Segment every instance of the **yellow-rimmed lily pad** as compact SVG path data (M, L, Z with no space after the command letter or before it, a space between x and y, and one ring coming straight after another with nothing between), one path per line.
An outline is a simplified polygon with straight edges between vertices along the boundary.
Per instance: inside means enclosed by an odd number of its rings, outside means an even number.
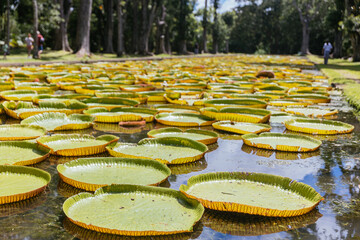
M338 113L338 110L334 109L324 109L309 107L304 108L288 107L289 108L284 108L283 111L284 111L291 114L301 115L309 117L321 117L330 116L334 115Z
M203 115L192 113L160 113L155 116L156 121L160 123L165 125L176 126L192 127L199 126L208 126L215 122L214 118L211 118Z
M20 101L32 101L32 98L37 95L37 91L33 90L7 90L9 91L4 91L0 92L0 97L6 100L11 101L9 100Z
M179 164L197 161L203 157L205 153L208 149L206 145L191 139L178 137L163 137L161 138L153 138L143 139L138 142L138 144L126 143L122 143L112 144L107 147L108 152L113 156L118 157L130 157L152 159L168 164Z
M263 101L256 99L238 98L240 99L231 98L233 99L221 99L205 100L204 102L204 106L207 107L213 107L219 109L226 107L241 107L260 108L266 108L267 104L265 101Z
M72 114L68 116L64 113L54 112L45 112L45 113L34 115L26 119L21 121L21 125L38 126L44 127L48 131L72 130L77 130L89 128L93 125L94 117L83 114Z
M312 134L341 134L353 132L354 126L349 124L338 121L327 120L313 119L294 119L290 120L284 122L285 126L288 130Z
M299 94L295 95L289 95L284 98L294 100L302 102L307 102L312 104L317 103L329 103L331 100L331 98L323 95L317 94Z
M42 170L36 168L20 166L8 166L0 165L0 204L15 202L27 199L36 195L42 192L50 182L51 178L50 174Z
M147 122L152 122L154 119L154 115L159 111L145 108L114 108L110 110L109 110L105 108L90 108L92 109L85 110L84 113L90 115L94 117L96 122L116 123L120 122L135 121L139 121L144 120Z
M166 180L170 176L171 172L167 166L157 161L148 159L143 159L103 157L98 157L96 158L83 158L63 164L57 166L58 173L63 181L75 187L87 190L88 191L94 191L101 187L113 184L124 184L147 185L157 185Z
M273 133L261 133L260 135L252 134L247 134L242 136L244 143L247 145L259 148L274 150L296 152L305 152L314 151L318 149L321 145L321 141L315 139L310 137L291 134Z
M97 190L94 194L86 193L81 193L67 199L63 205L63 209L67 217L74 223L82 227L99 232L134 236L161 235L174 234L184 232L191 232L195 223L199 221L204 211L203 207L198 201L189 198L178 191L172 189L146 186L128 185L115 185L103 187Z
M186 131L182 131L181 129L173 127L169 127L171 128L166 128L156 129L152 130L147 133L148 137L156 138L163 137L180 137L189 138L207 145L217 142L218 136L219 138L218 134L212 131L196 129L187 129Z
M33 139L37 138L46 134L46 129L42 127L38 126L28 126L17 124L7 124L5 125L0 125L0 141L9 141L26 140Z
M86 104L89 108L102 107L109 109L115 108L118 107L128 107L132 106L134 107L138 105L140 103L139 102L134 100L123 98L114 99L110 98L89 98L81 101Z
M39 102L39 106L34 105L33 103L27 102L12 102L5 101L3 104L6 114L16 119L25 119L34 115L47 112L60 112L68 114L76 113L80 113L87 108L87 105L80 102L76 100L65 100L67 101L55 102L57 101L43 102Z
M44 160L50 155L50 150L39 145L34 142L22 141L5 141L0 143L0 165L30 165L35 164Z
M219 122L213 123L212 126L216 129L224 131L231 132L239 134L243 134L256 133L266 132L271 130L271 126L266 124L253 123L245 122L222 121L221 121Z
M312 104L313 103L308 102L304 102L293 100L285 99L282 99L278 100L271 100L269 103L270 106L284 107L289 106L301 106L305 107Z
M199 113L199 111L197 107L192 106L180 105L172 104L169 104L165 105L161 105L155 106L155 109L159 111L159 113L167 112L172 113L174 112L179 113Z
M115 136L111 135L102 135L96 138L90 135L70 134L55 134L51 136L44 136L37 139L37 143L47 148L51 149L51 154L65 156L75 156L92 155L100 153L106 151L105 147L109 144L117 141L119 139Z
M180 185L180 191L189 197L199 200L205 207L216 210L245 213L249 214L276 217L288 217L301 215L311 211L323 200L322 196L318 193L310 186L285 177L275 175L260 173L238 172L216 172L197 175L192 177L188 180L187 185Z
M263 123L267 122L269 120L271 113L270 111L264 109L254 108L229 107L226 107L219 110L215 108L211 107L206 107L208 108L204 108L200 109L201 114L205 115L206 116L214 118L217 120L227 120L240 122Z

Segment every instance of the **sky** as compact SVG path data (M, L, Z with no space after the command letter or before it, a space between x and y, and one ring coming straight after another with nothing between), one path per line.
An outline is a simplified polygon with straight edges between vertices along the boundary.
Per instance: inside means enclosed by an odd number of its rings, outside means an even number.
M225 11L230 11L230 10L238 5L238 3L236 3L236 0L220 0L220 5L219 12L222 13L227 12ZM198 0L197 2L196 9L198 9L203 8L205 4L205 0ZM208 0L208 8L211 3L211 0Z

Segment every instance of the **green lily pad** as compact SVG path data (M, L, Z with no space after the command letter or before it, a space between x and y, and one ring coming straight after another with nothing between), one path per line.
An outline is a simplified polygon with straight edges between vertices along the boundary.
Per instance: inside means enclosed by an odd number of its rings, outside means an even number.
M286 112L288 112L286 113L301 115L309 117L322 117L334 115L338 113L338 110L334 109L326 109L314 108L310 107L302 108L289 107L282 110Z
M205 100L204 102L204 106L207 107L213 107L219 109L226 107L241 107L260 108L266 108L267 104L265 101L258 100L256 99L252 99L240 98L238 99L221 99Z
M5 141L0 143L0 165L30 165L35 164L44 160L50 155L49 149L42 147L37 144L33 142L21 141Z
M194 129L187 129L186 131L182 131L182 130L178 128L170 127L171 128L166 128L156 129L152 130L147 133L148 137L158 138L161 137L182 137L187 138L206 144L206 145L211 144L216 142L218 138L218 134L214 132L206 130Z
M206 107L208 108L203 108L200 110L201 114L205 115L206 116L215 118L217 120L227 120L239 122L243 122L262 123L266 122L269 120L271 113L270 111L264 109L252 108L230 107L226 107L219 110L215 108L211 107Z
M178 191L166 188L132 185L113 185L100 188L94 194L86 193L81 193L67 199L63 205L63 209L67 217L74 223L82 227L96 231L106 233L137 236L173 234L192 231L194 224L199 221L204 211L204 209L199 202L188 198Z
M100 153L106 151L105 147L109 144L118 140L117 136L109 135L102 135L96 138L92 136L84 134L85 135L73 134L55 134L50 136L44 136L37 139L37 143L47 148L51 149L51 154L65 156L75 156L92 155Z
M176 126L183 126L187 127L200 126L208 126L212 124L212 123L216 121L212 118L203 115L191 113L160 113L155 116L156 121L160 123L165 125Z
M193 162L202 158L208 149L206 145L193 140L187 138L175 137L164 137L160 138L152 139L151 138L139 140L138 144L125 143L121 143L113 144L107 147L107 149L112 156L119 157L130 157L152 159L157 160L163 163L170 164L180 164L189 162Z
M191 106L178 105L172 104L169 104L165 105L159 105L154 108L159 111L161 113L166 112L173 113L199 113L199 112L198 108Z
M271 126L266 124L262 124L243 122L242 122L222 121L214 123L211 125L216 129L240 134L257 133L266 132L271 130Z
M289 178L269 174L259 173L237 172L217 172L202 174L191 177L188 181L187 185L181 185L179 190L189 197L199 200L205 207L216 210L224 211L237 212L275 217L288 217L301 215L309 212L317 206L323 199L320 194L308 185L296 181Z
M157 161L148 159L115 158L110 157L106 158L99 157L97 158L84 158L58 165L57 169L60 176L63 181L75 187L87 190L88 191L94 191L99 188L107 185L116 184L154 185L157 185L166 180L170 176L171 172L167 166Z
M299 132L314 134L341 134L353 132L354 126L352 125L337 121L326 120L314 119L293 119L285 122L285 127L289 130Z
M30 198L42 192L50 182L51 178L50 174L42 170L35 168L20 166L8 166L0 165L0 204L15 202Z
M85 129L91 127L94 120L92 116L81 114L73 114L68 116L64 113L54 112L46 112L44 113L35 115L21 121L21 125L38 126L44 127L47 131L67 130L74 130Z
M100 107L104 107L108 109L110 109L118 107L125 107L136 106L140 103L139 102L134 100L123 98L114 99L110 98L89 98L81 101L86 104L89 108Z
M109 110L105 108L92 108L88 110L85 110L84 113L94 117L96 122L101 122L114 123L130 121L139 121L144 120L147 122L151 122L154 120L154 116L157 112L157 110L153 110L145 108L114 108L110 110Z
M6 100L23 101L31 101L33 97L37 95L37 91L33 90L7 90L9 91L4 91L0 92L0 97Z
M0 141L28 140L37 138L46 134L46 129L42 127L38 126L28 126L17 124L7 124L5 125L0 125Z
M321 141L315 139L310 137L291 134L273 133L263 133L259 135L253 134L247 134L242 136L245 144L250 146L267 149L274 150L286 151L295 152L303 152L314 151L318 149L321 145Z

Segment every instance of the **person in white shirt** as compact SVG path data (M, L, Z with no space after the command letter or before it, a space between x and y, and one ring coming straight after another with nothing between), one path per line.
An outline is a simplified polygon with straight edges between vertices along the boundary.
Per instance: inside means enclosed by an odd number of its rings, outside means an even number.
M32 37L30 33L28 33L28 35L25 39L26 44L27 46L28 54L28 58L31 58L31 52L33 48L34 39Z
M323 51L322 49L324 56L324 63L325 65L328 64L328 58L329 60L330 53L333 47L332 46L329 40L326 40L323 47Z

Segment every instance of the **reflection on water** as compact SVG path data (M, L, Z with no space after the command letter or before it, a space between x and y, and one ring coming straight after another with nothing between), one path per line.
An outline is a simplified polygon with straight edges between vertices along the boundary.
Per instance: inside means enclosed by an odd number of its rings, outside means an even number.
M320 151L319 150L311 152L304 152L300 153L294 152L272 151L273 150L263 149L257 148L243 144L241 150L249 154L269 158L274 154L275 155L275 159L282 160L295 160L304 159L320 155Z
M174 235L156 236L133 237L131 236L122 236L116 235L97 232L83 228L73 223L66 217L63 222L65 230L75 237L82 240L181 240L194 239L198 237L197 233L201 233L200 225L198 224L193 227L198 231L191 233L176 234Z
M274 174L294 179L308 184L316 189L326 199L318 205L318 209L306 215L293 218L274 218L256 217L230 213L223 213L207 210L203 218L195 227L193 233L158 237L148 239L264 239L345 239L360 236L360 150L359 146L360 138L360 125L358 121L341 98L337 98L330 104L341 110L336 119L355 125L354 134L335 135L322 139L323 143L319 151L299 154L261 150L244 145L240 135L221 133L218 143L209 146L210 151L206 153L204 159L188 164L170 166L172 173L168 180L159 186L178 189L181 184L185 184L190 177L202 173L218 171L242 171ZM67 220L62 210L62 205L66 198L83 190L76 189L60 181L56 168L57 164L68 162L77 158L51 156L46 160L33 166L47 171L52 175L52 180L47 191L37 197L22 202L0 206L0 239L71 239L75 238L84 239L131 239L126 237L98 233L78 227ZM117 128L118 125L91 130L92 135L113 134L119 136L121 142L129 142L136 143L140 140L147 137L147 133L150 129L168 127L157 123L149 123L143 130L129 133ZM271 132L285 132L285 126L273 124ZM19 123L19 120L8 119L2 115L1 119L2 123ZM100 156L110 156L106 152ZM206 129L211 130L211 127L200 127Z
M256 236L291 230L298 228L305 227L310 224L314 223L323 215L316 209L306 214L301 216L284 218L256 216L252 215L228 212L224 212L206 209L206 210L201 221L204 226L212 229L218 232L231 235L242 236Z

